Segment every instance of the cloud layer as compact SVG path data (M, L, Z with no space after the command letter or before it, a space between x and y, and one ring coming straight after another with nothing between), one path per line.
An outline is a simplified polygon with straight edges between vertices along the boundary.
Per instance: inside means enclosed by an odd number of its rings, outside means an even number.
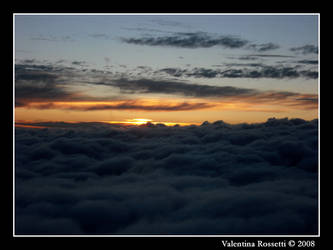
M302 75L311 78L317 78L317 72L295 69L298 67L269 67L259 63L230 63L225 65L228 70L203 68L184 69L178 68L165 68L154 71L150 68L142 67L138 68L151 74L152 78L144 78L139 75L131 77L126 73L121 75L111 72L105 72L93 69L85 69L86 61L72 61L69 66L54 64L37 64L36 60L25 60L24 62L15 66L15 106L36 109L61 109L81 111L108 110L172 111L197 110L211 108L227 108L226 104L233 103L235 108L245 107L244 105L268 104L269 105L276 104L282 107L291 107L295 109L317 109L318 103L318 98L316 94L305 94L283 91L260 91L255 89L240 87L197 84L184 80L184 77L205 78L241 78L245 77L260 78L266 77L275 78L294 78ZM88 92L81 91L81 86L110 87L103 90L103 96L95 96ZM163 99L158 102L151 101L154 95L161 95L193 98L197 100L181 100ZM170 80L165 76L173 76L181 79ZM305 64L313 64L313 61L304 61ZM147 96L145 98L136 96L138 94ZM263 110L255 107L251 110ZM281 110L278 106L275 110Z
M120 127L99 123L68 124L64 123L43 123L44 129L15 128L15 146L16 234L317 234L317 181L318 159L317 120L309 121L298 119L269 119L266 123L232 125L219 121L212 123L205 122L201 126L171 127L150 124L137 127Z

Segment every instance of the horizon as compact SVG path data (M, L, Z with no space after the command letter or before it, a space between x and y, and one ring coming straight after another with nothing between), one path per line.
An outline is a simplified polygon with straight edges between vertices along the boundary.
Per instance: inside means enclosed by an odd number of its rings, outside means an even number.
M312 122L320 120L316 118L309 120L304 119L295 117L296 118L282 117L284 118L269 117L266 121L249 123L247 122L233 123L229 123L222 120L208 121L204 121L200 123L185 123L167 122L153 121L155 120L140 118L130 119L123 121L90 121L86 122L78 121L80 122L74 121L33 121L35 122L29 121L18 121L14 122L14 127L19 127L42 128L48 128L47 126L51 124L72 124L76 125L93 124L106 124L112 126L112 125L126 127L145 127L148 125L163 125L167 127L175 127L182 126L180 127L193 126L197 126L212 125L222 123L228 125L234 126L247 124L248 125L256 125L268 123L272 121L295 121Z

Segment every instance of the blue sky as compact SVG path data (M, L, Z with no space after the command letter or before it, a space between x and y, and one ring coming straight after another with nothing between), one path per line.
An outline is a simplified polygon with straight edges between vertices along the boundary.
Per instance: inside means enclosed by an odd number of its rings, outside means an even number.
M173 80L202 85L239 88L247 88L263 91L280 91L302 94L317 94L318 79L312 75L318 70L318 53L306 51L304 45L315 51L318 46L318 15L167 15L15 15L15 58L17 65L29 61L35 65L54 65L65 67L75 67L83 72L94 70L106 71L108 75L98 77L104 79L117 78ZM67 82L66 89L98 95L125 97L121 91L98 85L86 84L87 78L92 79L92 76L85 76L84 81L81 73L81 78L76 75ZM278 70L278 74L292 70L295 76L283 75L278 77L272 76L254 77L244 76L244 72L257 73L252 71L253 66L265 71ZM210 46L203 45L195 46L168 44L172 39L187 39L206 40L217 44ZM198 75L198 71L202 72L219 70L219 74L231 70L233 75L218 77ZM146 97L159 96L169 93L147 93ZM240 78L237 71L244 70L242 65L247 67ZM155 44L146 41L153 38ZM236 46L236 41L245 44ZM269 45L271 48L259 50ZM183 72L175 75L175 70Z

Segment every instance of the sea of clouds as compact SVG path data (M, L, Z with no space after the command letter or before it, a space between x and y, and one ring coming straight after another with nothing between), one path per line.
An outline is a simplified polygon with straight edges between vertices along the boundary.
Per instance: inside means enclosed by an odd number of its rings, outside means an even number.
M70 235L75 234L94 235L98 234L135 235L152 234L175 235L207 235L318 234L318 120L306 121L299 119L278 119L272 118L263 123L230 125L221 121L213 123L204 123L200 126L171 127L150 124L142 126L123 127L99 123L86 123L74 124L58 123L42 124L48 128L40 129L15 127L15 233L27 235L42 234Z

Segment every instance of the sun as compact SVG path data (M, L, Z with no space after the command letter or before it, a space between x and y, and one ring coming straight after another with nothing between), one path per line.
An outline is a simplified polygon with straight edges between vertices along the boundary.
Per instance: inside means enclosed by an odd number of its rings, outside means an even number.
M117 124L130 125L143 125L149 123L147 122L152 122L154 121L150 119L140 118L136 118L134 119L128 119L124 121L103 121L105 122L113 124Z
M138 118L134 118L136 119L130 119L126 120L126 124L127 123L135 125L141 125L145 124L149 122L150 122L154 121L150 119Z
M199 125L199 123L193 123L175 122L168 122L162 121L164 122L158 121L154 121L151 119L140 118L136 118L134 119L128 119L124 121L104 121L102 122L113 124L132 125L144 125L148 123L155 124L163 124L167 126L173 126L177 125L182 126L195 125Z

